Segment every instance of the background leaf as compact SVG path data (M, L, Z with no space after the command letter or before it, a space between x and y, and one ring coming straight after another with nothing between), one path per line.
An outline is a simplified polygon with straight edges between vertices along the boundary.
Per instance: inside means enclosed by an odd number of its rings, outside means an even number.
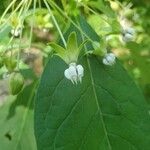
M113 18L117 17L116 16L114 12L110 6L110 3L104 0L98 0L94 1L89 1L89 5L95 8L101 12L102 12L109 17Z
M35 84L32 84L28 86L16 97L9 97L9 98L5 103L4 105L0 107L0 126L3 128L0 128L0 149L7 150L36 150L36 145L33 130L33 104L34 92L34 88Z
M35 131L38 149L39 150L106 150L129 150L149 150L150 144L150 134L149 136L150 128L150 114L149 116L147 105L141 93L134 83L123 68L118 61L113 67L103 66L101 59L94 56L81 57L78 63L83 65L85 72L82 84L74 85L64 77L64 71L68 66L57 56L50 59L43 73L36 97L35 114ZM86 34L90 34L92 39L99 41L99 39L97 35L83 19L80 19L80 25L82 29ZM89 43L85 49L91 50L91 46Z

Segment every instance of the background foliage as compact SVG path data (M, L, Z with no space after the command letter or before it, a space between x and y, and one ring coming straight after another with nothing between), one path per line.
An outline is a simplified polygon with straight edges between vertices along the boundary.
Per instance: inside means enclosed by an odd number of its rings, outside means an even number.
M62 146L61 149L77 149L81 138L78 135L82 136L81 131L77 131L78 127L78 122L74 122L79 119L83 120L83 129L86 127L89 117L96 110L95 103L91 106L89 102L82 100L85 103L78 106L88 109L89 116L84 117L88 112L81 112L76 110L77 114L73 114L72 121L65 123L60 131L56 140L55 147L48 148L52 145L50 138L54 136L56 131L56 127L62 122L69 108L69 111L76 101L69 101L65 107L62 100L60 106L63 110L53 115L54 106L52 109L52 116L50 112L46 117L48 106L54 104L49 101L51 93L47 87L55 85L56 90L56 97L62 96L57 89L70 91L71 94L76 89L72 88L70 83L63 79L63 84L66 84L67 86L58 83L58 88L54 83L62 78L62 73L66 65L61 59L56 57L50 59L53 53L52 49L47 43L53 41L63 45L55 23L52 17L52 13L66 39L71 30L75 30L84 36L85 32L93 41L97 41L107 35L110 35L108 41L108 47L110 51L114 52L118 59L123 65L127 72L127 74L117 61L117 65L110 70L101 66L97 73L93 73L96 81L98 74L101 79L101 72L105 74L105 68L109 73L108 78L114 78L114 83L111 79L108 88L105 84L99 90L96 85L97 93L102 96L102 106L101 108L103 113L111 113L109 117L103 116L106 121L106 128L116 132L109 135L111 143L112 149L117 150L120 146L126 150L131 149L148 150L150 141L149 134L149 122L148 109L150 101L150 29L150 6L148 0L138 1L140 0L133 0L131 3L129 0L111 1L97 0L93 1L87 0L59 0L55 1L47 0L51 7L48 10L43 0L38 0L35 7L35 1L32 0L30 6L19 18L24 18L23 33L20 38L15 38L11 39L11 33L12 26L11 19L7 19L11 16L15 19L14 10L11 8L0 22L0 58L8 57L12 57L17 60L19 51L19 67L20 73L25 77L25 84L23 90L16 96L10 95L8 85L10 74L5 65L0 70L0 114L1 118L0 123L0 147L4 150L37 150L34 133L34 116L35 96L36 94L35 131L39 150L53 149ZM132 42L122 43L119 36L121 28L118 16L121 12L136 31L136 37ZM87 139L91 139L91 144L81 144L81 149L97 149L99 141L93 140L105 134L101 126L94 126L94 119L92 126L102 133L100 134L93 132L94 136L87 133ZM9 0L1 0L0 9L0 16L2 16L7 7L12 2ZM85 75L85 80L78 88L79 97L90 82ZM69 140L67 135L73 130L72 124L76 124L75 129L71 136L74 141L70 141L69 148L62 145ZM88 23L80 22L82 27L75 24L81 14ZM121 91L123 97L118 98L117 104L114 104L112 98L117 99L117 93L114 89ZM108 140L104 138L101 149L111 149L107 144ZM135 104L122 103L122 99L131 98ZM55 76L55 69L51 70L55 65L60 76ZM48 130L53 126L55 129L48 132L45 131L45 124ZM86 69L87 75L89 77L87 64L82 60ZM141 89L142 93L138 89L131 80L130 77L133 79L137 86ZM21 0L17 0L15 4L14 9L18 6ZM91 45L87 44L87 49L91 51ZM92 59L91 64L98 64ZM108 82L106 78L100 82ZM118 79L122 80L120 84L116 81ZM121 110L117 107L121 102ZM109 102L105 102L106 97L108 97ZM37 90L37 84L39 84L38 93ZM70 127L67 133L66 127ZM78 36L79 42L82 38ZM70 145L75 142L77 145ZM25 1L30 4L30 0ZM45 70L41 78L44 67ZM117 88L123 86L121 90ZM128 98L126 93L130 93ZM64 99L68 96L64 94ZM78 95L69 95L72 97ZM48 99L48 105L45 105ZM17 15L20 9L15 14ZM64 137L61 136L63 132ZM60 63L62 66L59 68ZM52 124L51 122L57 123ZM124 129L129 129L128 131ZM118 148L118 143L120 143ZM39 85L40 78L41 80Z

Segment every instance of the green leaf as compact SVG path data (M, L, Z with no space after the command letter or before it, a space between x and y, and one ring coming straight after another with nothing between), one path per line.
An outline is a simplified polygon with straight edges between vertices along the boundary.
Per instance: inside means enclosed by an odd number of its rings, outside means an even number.
M88 57L84 56L79 59L79 63L83 65L85 71L82 84L74 85L64 77L64 70L68 67L59 57L55 56L50 59L43 73L36 96L35 109L35 132L38 150L120 150L120 148L123 150L149 150L150 144L150 125L150 117L146 103L141 93L124 69L118 60L114 66L110 67L103 65L101 58L94 56L90 56ZM96 36L90 39L94 39L98 36L92 29L88 30L89 28L85 20L81 19L80 25L86 25L80 27L87 33L91 33ZM90 50L88 44L85 50ZM98 37L96 41L100 41Z
M36 145L33 130L33 103L34 95L35 87L34 89L35 84L32 84L28 86L16 97L9 97L6 102L5 100L3 103L4 103L0 108L0 149L5 150L37 150Z
M4 40L5 38L6 40L6 38L9 34L11 30L11 26L10 26L6 24L5 25L1 26L3 25L0 25L0 36L1 34L0 38L0 42Z

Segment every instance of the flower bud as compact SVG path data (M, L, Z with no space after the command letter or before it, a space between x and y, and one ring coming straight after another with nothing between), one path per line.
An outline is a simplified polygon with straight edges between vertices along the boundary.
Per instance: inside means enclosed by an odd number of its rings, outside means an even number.
M133 40L135 34L135 30L132 28L129 27L125 29L124 30L122 34L122 39L124 42L128 42Z
M125 42L128 42L132 40L133 39L133 35L132 34L126 33L126 34L122 36L122 40Z
M4 63L8 71L10 72L14 71L15 67L16 69L17 64L17 60L16 60L13 58L5 58L4 61Z
M105 55L103 59L103 64L112 66L115 62L116 57L115 56L113 53L109 53Z

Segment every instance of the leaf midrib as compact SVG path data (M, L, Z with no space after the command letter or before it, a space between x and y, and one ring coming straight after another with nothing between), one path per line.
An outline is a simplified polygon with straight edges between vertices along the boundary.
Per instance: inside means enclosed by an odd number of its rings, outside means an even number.
M100 106L100 102L99 104L96 92L95 85L93 78L92 70L91 67L90 62L87 56L86 57L88 66L90 74L91 84L92 82L92 87L95 99L97 107L100 112L100 117L104 131L105 135L106 136L108 145L110 150L112 150L112 149L108 135L104 120L102 115L102 111ZM86 52L87 50L85 46Z

